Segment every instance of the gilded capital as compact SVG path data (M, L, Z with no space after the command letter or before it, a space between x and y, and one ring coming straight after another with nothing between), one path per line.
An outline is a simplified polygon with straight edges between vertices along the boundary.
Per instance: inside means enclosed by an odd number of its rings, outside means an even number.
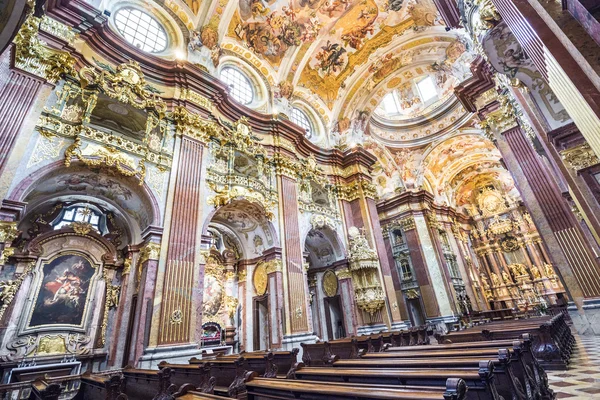
M140 255L139 262L140 265L149 260L158 260L160 256L160 244L151 242L145 245L140 251Z
M564 150L560 152L562 158L569 167L574 170L577 171L587 168L594 165L598 164L600 161L598 157L591 148L587 142L583 144L569 149Z
M17 221L0 221L0 243L11 243L19 235L19 231L17 229Z
M411 230L416 228L414 217L410 216L404 218L399 221L404 231L406 231Z

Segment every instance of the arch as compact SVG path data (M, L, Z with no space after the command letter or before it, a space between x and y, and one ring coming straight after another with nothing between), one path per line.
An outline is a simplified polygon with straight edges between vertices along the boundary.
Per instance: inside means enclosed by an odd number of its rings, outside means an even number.
M279 238L276 230L273 224L267 217L268 212L261 204L253 203L245 199L236 199L227 204L210 211L204 221L202 229L202 235L208 235L209 226L216 224L222 225L228 229L229 233L233 233L239 241L242 246L242 255L244 259L252 259L259 255L255 245L255 237L258 236L262 239L262 250L280 246Z
M335 262L346 258L346 252L343 243L336 230L326 224L322 226L314 226L307 232L302 241L302 247L308 254L310 267L322 267L327 266ZM333 257L326 257L330 255Z
M79 200L88 199L100 200L112 206L123 216L132 229L131 240L141 241L141 232L149 226L162 226L162 221L158 201L147 184L139 185L137 179L118 176L111 176L104 173L93 171L78 161L72 163L71 167L65 167L62 161L57 161L33 172L12 189L8 197L9 200L25 202L32 211L54 199L75 199Z

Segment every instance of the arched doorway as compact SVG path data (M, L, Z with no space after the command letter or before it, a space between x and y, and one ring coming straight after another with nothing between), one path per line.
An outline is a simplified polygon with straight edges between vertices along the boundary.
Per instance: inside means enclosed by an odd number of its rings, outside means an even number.
M231 345L236 350L244 351L263 350L280 347L282 335L281 316L273 311L281 309L279 299L283 294L276 288L282 284L281 270L275 271L273 267L279 244L277 235L265 209L260 205L240 197L215 210L208 220L205 236L210 252L205 268L202 327L208 337L210 332L205 329L222 329L223 335L219 345ZM213 297L212 288L223 292L222 297Z
M318 337L323 340L331 340L345 337L348 330L338 278L334 269L346 263L342 247L336 233L328 225L311 229L306 236L304 249L306 262L310 308L312 316L312 322L313 330Z

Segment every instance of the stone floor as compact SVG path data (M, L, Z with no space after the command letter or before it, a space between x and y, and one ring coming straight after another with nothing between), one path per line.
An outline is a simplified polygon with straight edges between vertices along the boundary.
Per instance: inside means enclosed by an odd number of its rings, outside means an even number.
M576 346L573 353L569 369L565 371L547 371L550 387L554 390L557 395L557 399L583 400L600 399L600 336L576 336Z

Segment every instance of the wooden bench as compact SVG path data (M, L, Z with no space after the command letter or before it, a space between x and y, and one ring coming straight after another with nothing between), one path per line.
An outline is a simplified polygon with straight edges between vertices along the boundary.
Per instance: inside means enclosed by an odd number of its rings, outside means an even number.
M443 344L517 339L524 334L530 334L533 341L532 351L544 368L555 369L566 369L570 360L575 339L566 323L563 313L550 318L532 318L527 320L507 321L485 325L485 329L478 328L472 328L457 332L452 332L446 335L436 335L438 342Z
M374 386L357 384L310 381L302 381L285 379L253 378L244 383L247 391L246 395L248 400L279 399L341 400L354 399L363 399L428 400L461 400L465 399L467 389L463 380L451 378L447 379L445 388L443 392L436 388L428 389L406 389L381 385Z
M475 400L493 399L498 400L499 396L495 384L492 371L493 363L482 361L480 369L404 369L400 368L380 369L316 367L309 367L299 368L294 374L296 379L302 380L367 384L373 387L384 385L394 386L410 390L421 390L425 388L432 390L436 389L443 391L448 378L459 378L464 380L468 388L466 399Z
M115 372L100 374L86 374L82 375L80 392L78 396L82 399L89 400L128 400L128 397L125 393L125 378L119 370Z
M506 395L510 398L527 399L527 393L537 393L546 398L552 398L553 394L549 387L545 373L534 358L530 350L521 341L514 344L512 352L507 349L494 349L496 356L493 362L498 388L501 395ZM492 352L487 350L479 357L473 354L468 357L446 352L443 356L437 356L439 352L432 352L428 355L420 353L418 357L411 358L402 356L407 352L386 352L367 355L357 360L340 360L335 362L331 365L336 368L357 368L366 369L373 368L384 369L389 368L422 369L438 369L443 370L460 368L465 369L480 369L480 361L489 359Z
M268 351L244 352L238 355L222 355L210 360L234 360L242 356L247 362L248 366L248 370L255 371L262 377L273 378L279 376L285 376L288 372L298 361L298 357L299 349L296 348L291 351ZM207 361L204 359L191 358L189 361L190 364L200 364Z

